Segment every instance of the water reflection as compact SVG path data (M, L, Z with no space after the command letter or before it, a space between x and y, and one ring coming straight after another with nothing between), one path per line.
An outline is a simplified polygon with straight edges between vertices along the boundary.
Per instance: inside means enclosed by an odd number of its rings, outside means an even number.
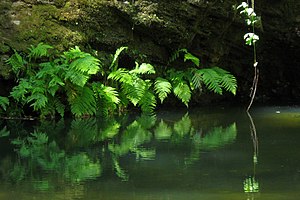
M156 160L156 149L159 144L167 143L170 147L174 146L174 148L180 144L188 145L190 153L185 156L184 161L185 165L190 165L197 161L201 158L200 151L209 151L220 147L234 141L237 134L236 124L232 123L225 126L215 126L208 128L195 128L189 115L185 114L179 119L175 121L170 121L151 116L142 115L128 123L128 120L117 120L102 121L94 118L88 119L77 119L70 122L65 121L53 122L43 122L38 125L34 124L34 131L31 127L26 129L27 124L23 124L22 132L18 132L14 130L15 126L11 127L15 134L10 138L15 154L9 154L7 158L1 160L1 168L3 179L15 184L30 183L32 188L39 191L54 190L56 183L61 183L68 182L72 184L77 184L85 181L100 178L103 171L103 163L110 163L117 177L124 181L128 181L131 175L125 170L120 162L121 157L134 155L137 162ZM8 124L2 128L0 137L9 137Z
M253 174L246 178L243 183L244 187L244 192L250 194L248 197L249 200L254 200L255 198L255 196L251 194L256 193L258 193L260 190L259 183L257 179L256 178L256 166L258 163L258 140L256 127L253 119L250 113L248 112L247 111L247 115L249 119L250 123L250 129L251 137L253 145Z

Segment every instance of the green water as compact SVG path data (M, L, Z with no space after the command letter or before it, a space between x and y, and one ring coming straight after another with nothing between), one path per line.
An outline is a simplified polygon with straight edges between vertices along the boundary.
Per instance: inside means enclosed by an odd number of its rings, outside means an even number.
M243 108L193 108L189 110L165 111L158 112L156 117L150 117L135 115L125 116L107 120L94 119L36 122L12 121L0 121L0 199L37 199L41 200L52 199L83 199L90 200L103 199L107 200L114 199L169 200L207 199L236 200L268 199L272 200L287 199L300 199L300 107L263 107L253 109L251 113L253 124Z

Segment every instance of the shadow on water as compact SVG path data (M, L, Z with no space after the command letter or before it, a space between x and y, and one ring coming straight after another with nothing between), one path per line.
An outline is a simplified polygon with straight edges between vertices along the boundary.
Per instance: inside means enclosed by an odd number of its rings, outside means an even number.
M251 115L234 109L228 111L222 110L205 110L197 109L187 113L179 111L175 112L162 111L155 116L125 116L119 119L102 120L95 118L53 122L37 122L0 121L0 144L2 149L0 163L0 182L3 187L0 190L0 199L11 199L15 198L28 199L144 199L261 199L278 199L284 193L268 193L273 191L268 189L263 193L257 177L267 179L264 173L269 173L268 164L259 164L262 171L258 170L258 137L257 133L262 127L257 128ZM294 192L285 199L293 199ZM297 180L294 187L300 186Z

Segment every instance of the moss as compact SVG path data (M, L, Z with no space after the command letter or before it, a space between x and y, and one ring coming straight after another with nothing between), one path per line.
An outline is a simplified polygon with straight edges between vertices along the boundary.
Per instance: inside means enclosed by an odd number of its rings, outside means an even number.
M35 44L42 42L51 44L55 46L60 50L63 50L70 47L70 46L74 46L84 41L85 36L81 33L79 31L75 31L61 24L59 20L61 16L61 12L58 8L53 5L35 5L31 8L29 7L21 10L16 17L20 21L20 25L15 26L16 30L15 36L13 41L11 41L11 46L18 50L26 50L30 45Z

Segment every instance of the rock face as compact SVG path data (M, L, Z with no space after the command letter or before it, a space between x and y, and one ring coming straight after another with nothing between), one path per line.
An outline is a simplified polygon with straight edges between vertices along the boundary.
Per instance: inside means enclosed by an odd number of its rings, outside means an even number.
M76 45L88 49L93 49L109 53L121 46L128 46L136 52L146 55L142 58L159 66L165 65L172 52L179 48L186 48L194 54L200 57L203 66L217 65L228 69L238 77L241 97L247 95L252 79L252 49L244 45L243 36L247 31L246 25L235 8L241 1L233 0L132 0L125 1L115 0L0 0L0 56L0 79L10 79L10 69L3 63L14 50L25 51L30 45L42 42L52 44L60 50L67 49ZM274 1L257 1L256 10L257 14L262 16L262 27L257 30L261 39L258 45L258 57L261 74L258 94L277 98L283 96L295 97L300 99L299 62L300 15L299 10L300 0L278 0Z

